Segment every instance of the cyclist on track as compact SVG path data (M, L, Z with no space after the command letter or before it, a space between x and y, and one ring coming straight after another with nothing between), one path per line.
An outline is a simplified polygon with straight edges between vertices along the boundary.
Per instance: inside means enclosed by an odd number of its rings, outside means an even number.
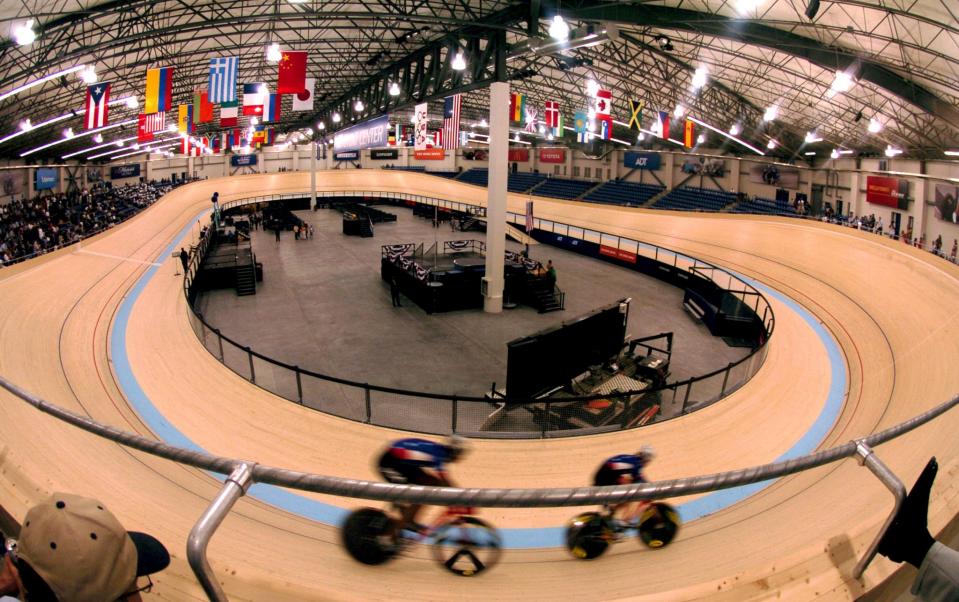
M380 457L378 467L380 473L389 483L447 487L452 485L446 470L446 464L459 460L468 450L468 441L462 436L452 435L443 443L416 438L405 438L393 442ZM423 504L398 504L402 517L400 528L408 527L418 531L423 530L415 521Z
M602 464L595 474L593 482L594 486L605 486L648 482L643 473L644 468L655 458L654 448L647 445L634 454L622 454L610 457ZM628 502L611 507L614 515L630 503ZM646 504L642 503L637 507L637 511Z

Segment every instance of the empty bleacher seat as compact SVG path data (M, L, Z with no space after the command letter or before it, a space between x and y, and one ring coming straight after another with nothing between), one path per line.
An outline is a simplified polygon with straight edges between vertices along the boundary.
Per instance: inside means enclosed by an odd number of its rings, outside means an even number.
M664 187L652 184L625 182L621 181L611 180L605 183L585 196L584 200L593 202L635 206L644 204L651 198L663 191Z
M680 187L671 191L665 196L654 203L652 207L656 209L663 209L687 211L719 211L734 202L736 198L735 194L723 191L708 189L688 187Z
M567 199L573 199L578 197L594 186L594 182L554 178L549 178L532 193L536 195L548 197Z

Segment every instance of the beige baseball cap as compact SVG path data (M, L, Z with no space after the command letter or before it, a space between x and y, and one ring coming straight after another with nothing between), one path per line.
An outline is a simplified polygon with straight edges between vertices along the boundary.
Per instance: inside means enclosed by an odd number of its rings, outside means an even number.
M167 567L170 561L169 553L159 541L147 534L126 531L117 519L97 500L67 493L55 493L28 511L21 528L17 549L17 556L28 563L57 596L59 602L106 602L116 600L133 588L136 577L154 573Z

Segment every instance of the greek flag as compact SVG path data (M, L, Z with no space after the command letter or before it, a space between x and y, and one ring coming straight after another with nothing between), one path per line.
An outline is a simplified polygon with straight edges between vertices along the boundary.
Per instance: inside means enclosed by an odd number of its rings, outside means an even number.
M209 75L209 102L217 104L227 102L233 102L237 101L236 92L238 69L238 57L218 57L210 60Z

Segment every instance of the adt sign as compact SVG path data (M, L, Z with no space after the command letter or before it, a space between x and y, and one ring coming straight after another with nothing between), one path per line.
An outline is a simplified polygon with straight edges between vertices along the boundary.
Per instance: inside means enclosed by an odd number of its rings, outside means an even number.
M624 167L631 168L649 170L658 170L661 166L661 154L656 153L629 151L624 152Z

